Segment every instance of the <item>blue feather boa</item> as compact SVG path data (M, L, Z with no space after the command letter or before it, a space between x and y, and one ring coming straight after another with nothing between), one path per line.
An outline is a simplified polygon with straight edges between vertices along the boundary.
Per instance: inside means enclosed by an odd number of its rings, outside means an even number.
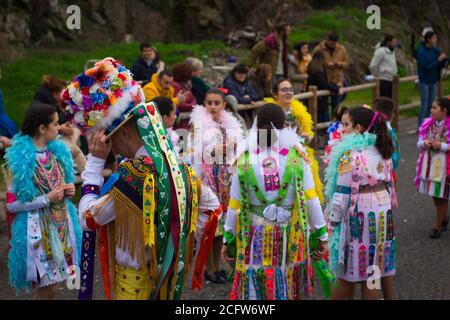
M361 134L357 133L352 134L344 135L342 142L333 147L332 151L330 155L330 162L326 170L326 182L325 193L328 200L332 199L335 192L338 176L338 166L341 158L345 151L363 150L375 144L376 140L376 134L366 133Z
M36 166L36 148L30 136L27 135L17 134L12 141L12 146L7 149L5 156L10 171L12 176L12 184L16 197L22 202L30 202L38 196L38 191L33 181L33 177ZM28 212L21 212L16 214L12 229L11 247L8 264L10 283L17 291L23 290L28 291L29 284L26 278L27 272L27 224ZM73 160L70 151L62 141L56 140L48 143L47 148L54 156L63 169L65 176L65 183L73 183L75 178ZM81 254L82 231L78 219L76 208L72 202L67 199L68 212L72 220L76 237L77 253ZM76 264L79 265L80 255L76 259Z
M12 141L12 146L7 149L5 156L10 171L12 175L12 181L15 194L18 199L23 202L30 202L38 196L38 192L33 182L33 177L36 166L36 147L33 142L31 137L27 135L17 134ZM75 178L74 171L74 165L72 156L69 150L63 142L59 140L55 140L47 143L47 148L55 157L58 162L62 167L65 175L65 183L73 183Z

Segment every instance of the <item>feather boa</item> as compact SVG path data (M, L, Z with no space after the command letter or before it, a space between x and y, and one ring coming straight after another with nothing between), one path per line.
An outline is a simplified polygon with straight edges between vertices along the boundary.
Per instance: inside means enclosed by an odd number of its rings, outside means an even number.
M12 183L16 197L22 202L27 202L31 201L38 196L38 192L33 182L33 177L36 166L36 148L29 136L19 134L14 137L11 147L7 149L5 157L10 171L12 175ZM9 275L11 285L19 291L22 289L28 292L29 284L26 278L27 272L27 222L28 216L27 212L15 213L15 218L12 227L11 248L8 261ZM66 183L74 183L74 176L73 161L69 150L62 141L57 141L48 142L47 148L55 157L64 170ZM80 260L82 236L82 231L78 221L77 211L75 206L69 201L67 201L68 211L72 221L76 238L77 251L79 255L76 262L78 266Z
M301 102L299 100L293 99L290 105L290 110L292 115L296 120L301 128L302 133L306 134L312 138L314 137L314 133L312 129L313 127L313 123L311 115L308 111L305 105ZM272 103L280 105L279 101L271 97L263 99L265 103Z
M226 129L227 139L227 143L236 143L237 145L236 155L241 154L244 150L244 144L243 146L244 137L243 130L239 121L230 112L223 110L220 115L220 120L217 122L213 120L211 115L204 106L196 105L191 112L189 124L194 127L194 130L200 130L194 134L194 141L191 136L188 140L191 145L187 148L195 153L202 152L200 153L205 154L205 150L212 150L218 144L224 143L220 130L220 126ZM197 148L200 144L203 148ZM197 154L197 156L201 156L201 154Z
M341 143L333 147L330 157L330 161L328 166L326 169L326 181L325 194L328 200L332 199L335 192L338 176L338 167L341 157L345 151L350 151L367 149L370 146L374 145L376 141L376 134L366 133L361 134L357 133L352 134L344 135Z
M428 132L434 123L435 119L430 118L425 119L420 128L418 136L422 139L426 139ZM420 183L420 179L424 158L424 150L421 150L420 155L417 162L416 171L416 176L414 180L414 184L417 189ZM450 145L450 117L446 117L445 121L445 125L447 128L447 138L446 143ZM450 176L450 153L447 151L446 162L446 170L447 176Z
M8 167L12 175L12 182L15 194L21 202L28 202L37 197L38 192L33 182L33 177L36 166L36 148L30 136L27 135L17 134L12 141L12 146L7 149L5 157L6 158ZM74 173L74 164L70 151L63 142L59 140L48 142L47 146L48 150L53 154L58 162L62 166L65 176L65 183L73 183L75 178Z

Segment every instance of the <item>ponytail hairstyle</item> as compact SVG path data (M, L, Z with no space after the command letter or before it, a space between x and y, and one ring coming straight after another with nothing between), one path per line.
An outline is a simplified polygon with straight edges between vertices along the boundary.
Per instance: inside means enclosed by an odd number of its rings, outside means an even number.
M258 145L261 147L271 147L273 143L277 141L278 137L272 135L276 135L273 129L283 129L285 122L285 114L282 108L277 105L272 103L268 103L259 108L257 114L257 118L258 140ZM266 135L258 133L262 129L268 133ZM260 135L261 138L266 137L265 141L260 141Z
M446 109L447 113L447 116L450 116L450 97L446 97L438 99L437 98L436 102L440 107L442 109Z
M353 109L349 112L349 116L354 126L359 125L363 128L364 132L375 134L377 136L375 145L380 153L384 159L390 159L394 151L393 142L388 130L384 117L381 113L375 112L372 110L361 106Z

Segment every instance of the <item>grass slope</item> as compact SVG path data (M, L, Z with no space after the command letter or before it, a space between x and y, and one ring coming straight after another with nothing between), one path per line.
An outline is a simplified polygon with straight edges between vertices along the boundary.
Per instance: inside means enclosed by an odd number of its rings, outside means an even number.
M120 60L129 68L137 57L139 50L139 43L128 44L122 43L119 44L95 45L91 44L81 45L77 48L32 49L27 52L24 57L13 61L2 68L3 77L0 81L0 86L4 96L8 114L17 124L21 123L24 112L33 97L35 92L41 84L42 74L49 74L64 79L70 79L82 71L87 60L92 59L100 59L110 56ZM169 44L155 43L156 47L166 64L172 65L183 60L192 53L195 57L202 57L216 50L225 50L225 45L217 41L206 41L196 44Z

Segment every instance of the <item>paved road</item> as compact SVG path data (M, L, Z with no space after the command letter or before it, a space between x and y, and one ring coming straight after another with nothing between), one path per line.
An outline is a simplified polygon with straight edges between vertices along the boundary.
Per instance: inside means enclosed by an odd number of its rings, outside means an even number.
M395 222L398 241L398 270L395 279L395 294L398 299L450 299L450 274L449 270L450 260L450 234L444 234L439 240L429 240L428 235L429 231L433 224L435 216L431 198L417 193L412 184L415 173L415 166L418 152L415 146L416 142L416 135L407 133L415 128L416 120L411 118L401 121L399 138L401 146L401 161L398 173L400 182L398 195L400 207L395 213ZM0 299L30 299L30 295L20 295L18 298L8 284L7 271L7 258L6 227L5 223L0 223ZM227 299L230 285L217 285L206 283L203 291L199 293L186 289L184 299ZM96 280L96 287L94 298L103 299L102 287L99 273L97 271ZM62 288L58 295L58 299L76 299L76 293ZM323 299L320 289L316 289L314 299ZM190 288L190 276L186 287Z

